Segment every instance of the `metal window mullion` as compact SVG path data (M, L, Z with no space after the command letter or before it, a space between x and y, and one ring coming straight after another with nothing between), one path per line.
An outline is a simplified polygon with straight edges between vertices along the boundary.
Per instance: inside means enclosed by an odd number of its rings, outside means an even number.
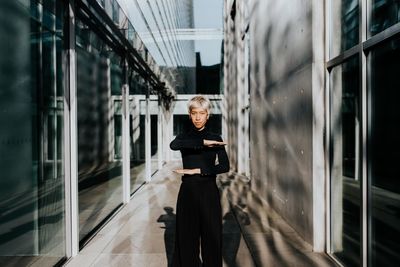
M326 131L325 138L325 156L326 162L325 167L326 187L326 243L326 250L329 255L332 251L331 246L331 224L330 191L330 164L330 128L330 87L331 89L330 82L330 73L326 68L325 99L325 104L326 108L325 117L325 127ZM331 38L330 34L331 18L331 0L327 0L325 6L326 21L325 22L325 58L328 59L330 58L330 42Z
M362 135L361 139L362 143L361 150L362 159L361 166L361 198L362 202L361 219L362 224L361 241L361 266L365 267L369 266L368 261L368 226L369 228L368 219L368 214L367 210L368 206L368 189L367 185L368 181L367 164L367 110L368 112L367 103L367 57L361 46L360 51L361 77L361 105L362 127ZM368 23L369 15L369 5L371 1L367 0L360 0L360 11L361 17L360 22L360 39L363 44L367 40L369 27Z
M65 80L66 84L65 88L64 105L64 153L65 178L64 182L65 186L65 207L66 253L66 257L73 257L77 255L79 250L79 222L78 203L77 150L77 121L76 66L75 35L75 17L74 0L71 0L67 6L68 10L68 20L66 24L67 29L65 31L66 35L65 39L67 43L65 66L67 74Z
M396 36L400 35L400 23L398 23L394 25L375 35L367 40L363 43L363 49L366 50L370 50L377 45L378 45L385 41L393 38Z
M367 119L368 112L367 103L367 61L366 54L361 53L361 66L362 78L361 82L362 86L361 90L362 104L362 153L362 162L361 166L362 170L362 211L361 215L362 221L362 266L364 267L368 266L368 216L367 208L368 206L368 190L367 183L368 185L367 160L367 126L368 128Z
M358 44L340 54L327 62L327 64L326 64L328 69L331 69L341 64L348 59L353 56L359 53L362 48L362 44Z
M52 75L52 88L53 98L51 110L52 118L52 125L51 125L53 132L54 130L53 135L51 138L53 139L53 148L52 146L53 154L52 162L53 166L53 179L57 179L58 173L57 166L58 168L57 161L57 126L58 128L57 121L57 67L57 54L56 39L55 35L51 35L52 47L52 66L51 66L53 70ZM55 28L55 21L54 19L54 30Z

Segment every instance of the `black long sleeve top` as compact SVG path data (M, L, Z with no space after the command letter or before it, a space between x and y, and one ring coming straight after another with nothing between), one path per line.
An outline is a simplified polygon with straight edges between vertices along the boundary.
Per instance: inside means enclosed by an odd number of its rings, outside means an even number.
M180 150L182 155L183 169L191 169L200 168L201 172L200 176L212 176L214 177L218 174L228 172L230 168L226 151L224 146L216 146L212 147L204 146L204 139L211 140L222 141L221 137L208 131L207 127L200 131L193 126L189 132L177 135L175 139L170 144L170 148L173 150ZM186 174L183 176L191 176Z

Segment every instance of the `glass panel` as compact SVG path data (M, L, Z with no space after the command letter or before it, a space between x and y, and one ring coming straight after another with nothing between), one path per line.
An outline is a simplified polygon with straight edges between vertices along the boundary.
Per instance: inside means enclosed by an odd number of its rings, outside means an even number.
M333 69L331 75L331 82L332 86L331 97L331 135L332 139L331 170L331 241L332 253L338 258L347 266L360 266L360 250L361 226L360 219L361 207L360 192L361 188L360 159L360 134L361 130L360 97L360 87L359 64L358 57L353 57L347 62Z
M120 153L119 137L121 133L122 124L118 116L118 105L114 107L116 98L121 96L121 89L122 73L120 65L121 60L99 37L93 33L91 29L78 20L76 28L77 71L78 139L79 211L79 237L81 241L90 235L122 202L122 163Z
M359 42L359 0L343 0L339 1L331 1L332 8L331 21L331 38L330 57L332 58L338 55L344 51L358 44Z
M131 194L137 189L144 183L146 178L145 175L145 100L134 100L130 101L130 135L131 145L130 156L131 160L130 164L131 170Z
M370 157L369 159L370 199L369 205L370 209L370 226L372 253L371 252L372 266L398 266L400 259L400 181L397 165L400 161L400 142L398 136L398 124L400 120L399 102L400 96L400 82L399 78L400 60L400 38L396 38L378 47L371 52L371 82L370 86L371 90L371 102L370 113L371 111L370 139L368 149Z
M400 21L400 2L393 0L371 0L371 10L370 31L370 35L374 35L386 29Z
M173 135L175 136L181 133L184 133L191 129L192 125L192 123L188 115L174 115L173 118ZM222 134L222 115L220 114L211 114L207 123L207 127L214 133L220 135Z
M181 133L187 132L191 127L191 123L190 119L188 115L173 115L173 135L176 136Z
M64 147L63 138L64 108L63 103L64 87L64 78L62 56L63 39L62 31L65 8L60 1L26 1L3 0L0 3L0 15L3 23L0 23L0 172L0 266L53 266L65 257L64 168L63 163Z
M222 52L223 40L211 40L203 41L195 40L196 58L196 78L195 76L196 83L196 87L194 92L189 92L187 93L202 94L218 94L222 93L221 77L222 71L221 67L222 55L221 50Z
M151 172L152 174L156 172L158 169L158 122L158 118L157 114L152 114L151 117Z

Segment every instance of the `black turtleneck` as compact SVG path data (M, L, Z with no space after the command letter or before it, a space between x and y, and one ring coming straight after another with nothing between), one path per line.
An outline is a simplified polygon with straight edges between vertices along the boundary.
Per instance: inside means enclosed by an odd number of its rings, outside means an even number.
M199 131L193 126L188 132L177 135L175 139L170 144L170 148L173 150L180 150L182 155L183 169L191 169L200 168L201 172L200 176L217 176L215 175L229 171L229 161L224 146L218 146L212 147L204 146L204 139L209 140L223 141L221 137L208 131L207 127ZM183 176L189 176L188 174Z

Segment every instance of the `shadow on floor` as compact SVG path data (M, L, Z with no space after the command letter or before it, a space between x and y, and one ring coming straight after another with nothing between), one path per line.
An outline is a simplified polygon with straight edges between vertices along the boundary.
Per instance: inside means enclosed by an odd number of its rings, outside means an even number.
M328 256L323 253L319 253L313 252L311 245L304 241L296 231L263 200L259 196L256 192L253 192L250 186L250 180L240 175L231 174L233 175L227 175L220 180L220 185L234 209L235 214L245 241L250 251L256 266L293 266L310 267L314 266L323 267L330 267L337 266Z
M168 267L172 267L172 259L174 250L175 236L176 214L173 213L174 209L171 207L166 206L168 207L164 207L165 214L161 214L157 220L157 222L163 223L165 224L161 228L165 229L164 234L164 240L166 255L168 263Z
M222 255L225 263L227 267L238 267L240 266L237 261L237 257L240 245L242 239L242 235L240 227L237 220L242 220L242 224L246 225L250 224L249 217L240 207L236 206L231 208L223 215L223 244Z

